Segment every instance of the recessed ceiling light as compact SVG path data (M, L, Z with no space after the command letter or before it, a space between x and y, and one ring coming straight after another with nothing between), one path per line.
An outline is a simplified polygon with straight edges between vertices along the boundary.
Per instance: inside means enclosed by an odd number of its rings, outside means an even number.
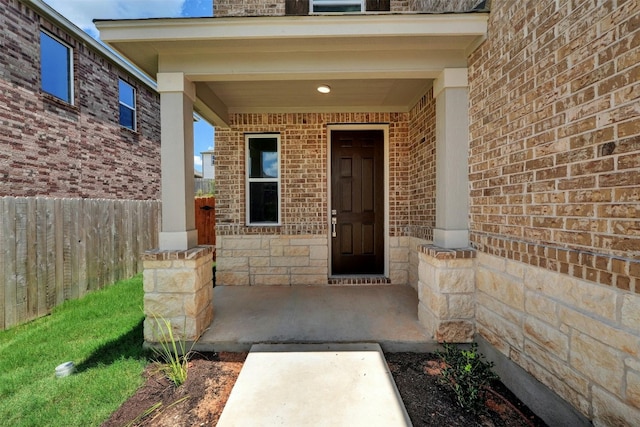
M317 87L317 91L324 94L330 93L331 89L330 86L324 84Z

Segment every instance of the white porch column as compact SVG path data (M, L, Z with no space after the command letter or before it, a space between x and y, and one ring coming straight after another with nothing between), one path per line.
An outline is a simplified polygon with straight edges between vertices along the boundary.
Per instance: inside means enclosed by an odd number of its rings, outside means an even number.
M459 69L444 69L434 83L434 95L436 102L436 225L434 231L434 245L443 248L465 248L469 246L468 211L468 140L469 136L468 115L468 81L466 68Z
M184 73L158 73L157 78L161 112L161 181L162 203L162 227L159 237L160 250L187 250L197 245L197 231L195 227L194 196L193 133L193 105L195 101L195 85L184 77Z

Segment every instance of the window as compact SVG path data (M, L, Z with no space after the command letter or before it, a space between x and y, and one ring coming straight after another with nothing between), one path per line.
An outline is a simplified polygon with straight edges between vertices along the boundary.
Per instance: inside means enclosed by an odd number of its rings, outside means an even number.
M72 49L68 46L44 31L41 31L40 36L41 70L41 84L42 90L68 103L72 104L73 96L73 74Z
M134 130L136 129L136 118L135 95L135 88L122 80L119 80L119 121L120 125L129 129Z
M211 155L211 166L214 166L215 164L215 156L213 155Z
M247 202L247 225L262 225L267 224L276 225L280 224L280 178L279 174L280 164L280 136L273 134L254 134L245 136L246 142L247 164L247 182L246 186Z
M364 0L311 0L311 7L312 13L343 12L363 12L365 9L365 4Z

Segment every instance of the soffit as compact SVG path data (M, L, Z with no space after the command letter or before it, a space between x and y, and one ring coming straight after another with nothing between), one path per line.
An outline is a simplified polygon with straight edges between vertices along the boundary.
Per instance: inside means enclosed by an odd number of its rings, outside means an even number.
M154 79L158 72L180 72L197 84L198 107L206 106L219 122L231 112L342 111L408 111L443 69L466 67L466 56L485 38L487 14L455 14L451 15L355 15L333 16L171 19L96 21L103 40ZM322 96L314 90L320 83L332 86L332 93ZM211 115L204 111L205 118L212 119Z

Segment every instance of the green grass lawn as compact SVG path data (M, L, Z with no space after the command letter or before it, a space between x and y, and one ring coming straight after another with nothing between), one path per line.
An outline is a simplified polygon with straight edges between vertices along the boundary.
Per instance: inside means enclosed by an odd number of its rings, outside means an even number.
M80 300L70 301L55 309L51 315L0 333L0 420L0 424L15 426L98 426L129 397L144 382L141 375L148 361L146 352L142 349L143 337L143 291L141 275L90 294ZM74 361L77 373L65 378L55 378L55 366L67 361Z

